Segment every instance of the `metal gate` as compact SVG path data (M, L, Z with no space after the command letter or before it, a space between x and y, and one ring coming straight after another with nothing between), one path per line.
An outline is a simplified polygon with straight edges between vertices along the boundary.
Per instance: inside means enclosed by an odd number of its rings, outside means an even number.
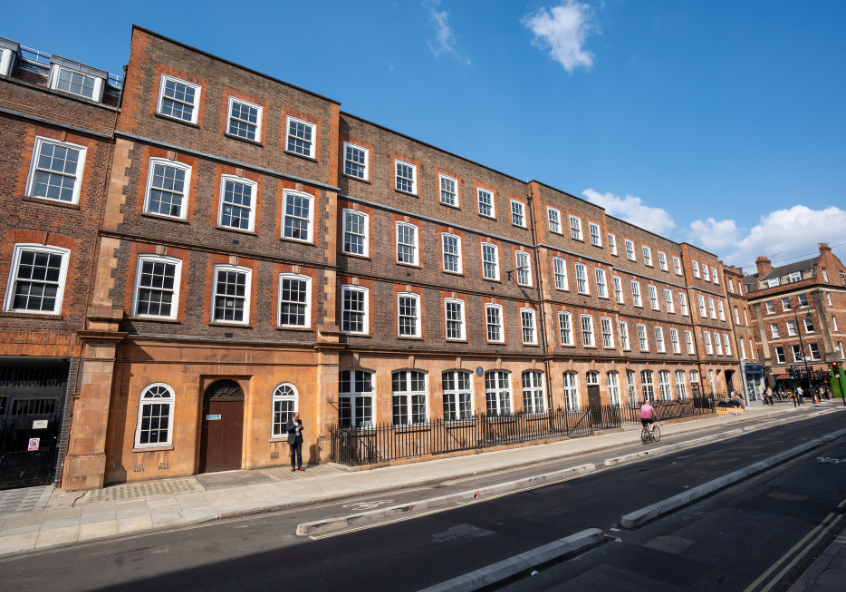
M0 368L0 490L48 484L52 482L57 458L57 446L61 422L62 399L66 389L68 366Z

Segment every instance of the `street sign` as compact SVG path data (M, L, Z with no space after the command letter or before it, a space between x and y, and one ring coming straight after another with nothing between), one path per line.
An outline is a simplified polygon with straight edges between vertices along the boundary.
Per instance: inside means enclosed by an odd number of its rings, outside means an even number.
M33 422L32 429L46 429L48 426L48 420L34 420Z
M221 415L219 414L216 414L212 415L208 415L206 416L206 420L219 420L221 419Z
M29 440L28 447L28 451L37 451L39 450L40 438L30 438Z

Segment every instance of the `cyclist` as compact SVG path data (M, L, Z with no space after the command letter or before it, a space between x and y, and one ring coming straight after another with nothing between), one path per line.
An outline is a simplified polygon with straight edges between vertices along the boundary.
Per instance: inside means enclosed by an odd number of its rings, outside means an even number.
M654 424L654 410L647 399L645 399L643 404L640 409L640 417L642 424L643 428L648 428L650 434L652 433L652 429Z

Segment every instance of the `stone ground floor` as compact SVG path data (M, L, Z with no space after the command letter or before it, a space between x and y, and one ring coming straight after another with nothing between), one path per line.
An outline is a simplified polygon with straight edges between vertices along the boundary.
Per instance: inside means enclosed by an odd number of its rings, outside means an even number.
M683 400L703 395L725 396L732 383L739 387L739 367L728 363L598 361L476 355L404 354L393 352L349 352L336 344L219 344L132 338L88 335L78 391L74 396L73 421L62 488L68 491L89 490L112 484L176 478L205 473L287 466L290 461L285 425L292 414L299 411L304 426L303 463L313 465L329 461L331 449L330 429L335 426L401 425L461 419L475 415L542 414L551 408L573 410L603 405L635 403L644 400Z

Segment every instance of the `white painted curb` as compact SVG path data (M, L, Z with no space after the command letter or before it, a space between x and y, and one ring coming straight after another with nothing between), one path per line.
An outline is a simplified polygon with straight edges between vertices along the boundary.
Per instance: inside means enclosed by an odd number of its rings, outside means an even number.
M592 528L509 558L499 562L428 588L420 592L473 592L499 584L520 574L552 562L563 560L602 544L606 541L602 530Z
M497 484L482 488L403 504L342 517L325 519L297 525L296 534L301 536L364 525L393 517L423 512L460 503L470 503L528 487L536 486L592 472L596 469L594 464L585 464L553 472L504 483Z
M749 466L641 509L622 516L621 525L625 528L633 529L692 502L770 468L780 463L797 456L846 434L846 428L810 441Z

